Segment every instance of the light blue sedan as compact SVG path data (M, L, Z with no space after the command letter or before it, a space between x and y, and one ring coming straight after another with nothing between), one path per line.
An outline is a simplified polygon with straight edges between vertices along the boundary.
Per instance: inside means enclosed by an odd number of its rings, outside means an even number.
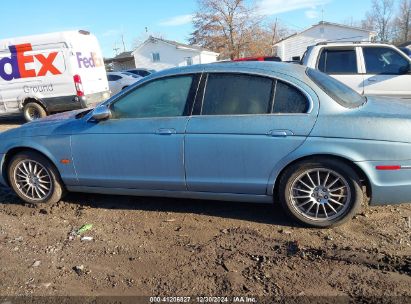
M1 183L12 188L22 200L32 203L53 203L59 201L66 191L124 195L157 196L267 203L280 203L291 217L307 226L326 227L342 223L352 217L366 198L370 198L371 205L411 201L411 101L381 100L361 96L344 85L320 72L295 65L269 62L244 62L200 65L168 70L148 76L93 110L70 112L52 116L0 134Z

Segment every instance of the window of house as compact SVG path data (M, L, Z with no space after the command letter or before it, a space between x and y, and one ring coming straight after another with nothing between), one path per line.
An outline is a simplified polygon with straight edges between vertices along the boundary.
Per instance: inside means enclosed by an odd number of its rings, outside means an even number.
M265 114L270 112L272 91L273 89L273 80L265 77L239 74L210 74L208 78L204 98L202 110L202 115L231 115L254 114Z
M160 53L152 53L152 61L155 62L159 62L160 60Z
M189 66L193 64L192 57L187 57L185 58L186 62L186 65Z
M324 49L321 54L318 65L318 69L323 72L329 74L358 74L357 63L357 58L355 49L343 49L345 50L337 49Z

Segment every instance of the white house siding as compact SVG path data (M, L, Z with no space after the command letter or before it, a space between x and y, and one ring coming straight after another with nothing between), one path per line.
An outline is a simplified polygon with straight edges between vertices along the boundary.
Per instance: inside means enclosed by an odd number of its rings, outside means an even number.
M153 41L155 42L148 41L134 51L133 53L135 60L135 64L136 68L142 68L160 70L175 67L187 65L187 58L191 56L192 64L197 64L215 62L217 58L218 54L210 52L190 49L182 47L177 47L174 45L166 43L162 41ZM160 57L160 61L154 63L152 55L154 53L159 53Z
M314 45L320 42L329 41L368 41L373 37L372 32L342 26L338 26L327 24L318 25L296 35L284 40L276 45L277 49L277 55L284 61L291 61L293 57L302 57L308 46Z

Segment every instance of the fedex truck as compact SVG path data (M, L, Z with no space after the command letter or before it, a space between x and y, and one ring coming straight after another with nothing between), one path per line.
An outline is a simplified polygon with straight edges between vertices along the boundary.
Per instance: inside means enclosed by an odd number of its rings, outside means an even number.
M23 113L26 120L29 121L40 118L52 113L90 107L94 106L110 97L107 77L100 48L96 37L88 32L80 30L53 33L0 40L0 115L18 113Z

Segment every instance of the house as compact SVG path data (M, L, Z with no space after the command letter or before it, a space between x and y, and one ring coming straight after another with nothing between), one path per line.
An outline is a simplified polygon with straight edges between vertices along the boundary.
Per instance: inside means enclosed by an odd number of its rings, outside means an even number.
M308 46L314 45L320 42L329 41L371 41L376 37L376 33L372 31L356 27L322 21L303 31L292 35L277 42L274 46L277 52L277 55L284 61L293 61L298 60L302 57Z
M133 56L131 51L127 51L121 53L113 58L104 59L104 62L108 70L115 71L119 71L129 69L134 69L135 65L134 56Z
M174 67L215 62L219 54L201 47L193 45L187 45L174 41L162 39L150 36L148 39L135 49L132 53L135 63L135 67L148 69L161 70Z

